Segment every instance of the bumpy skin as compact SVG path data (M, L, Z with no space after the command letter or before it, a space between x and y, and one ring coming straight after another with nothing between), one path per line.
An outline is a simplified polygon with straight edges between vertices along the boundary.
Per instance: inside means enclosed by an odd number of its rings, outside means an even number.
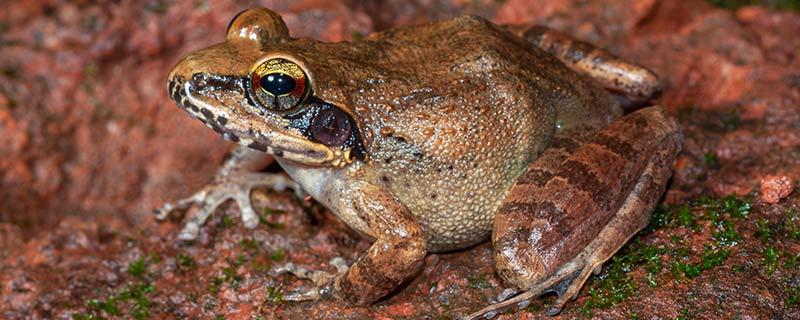
M195 52L179 62L170 75L169 91L179 106L231 140L271 154L301 187L355 229L377 240L345 273L333 279L321 292L359 304L372 303L418 271L426 253L460 249L488 239L500 207L518 177L551 147L574 137L579 145L619 118L623 111L612 95L558 61L560 54L552 55L535 46L536 42L517 36L478 17L467 17L373 34L362 41L350 43L327 43L290 37L278 14L265 9L252 9L237 16L229 28L226 42ZM277 57L294 62L305 72L310 90L298 107L286 112L275 112L254 99L251 75L256 65ZM643 190L631 189L646 170L624 165L609 171L627 173L631 178L607 197L615 199L601 219L584 210L570 217L594 221L600 227L582 238L604 237L605 251L615 252L639 228L627 228L624 235L602 233L603 226L614 225L618 204ZM344 123L346 138L336 143L315 134L320 116L333 114ZM572 242L564 235L570 224L560 224L556 234L570 250L549 252L561 261L574 260L583 248L592 247L585 241ZM651 160L652 148L632 148L632 155L653 163L646 168L668 172L674 153ZM637 206L631 215L638 221L646 220L656 198L647 197L647 206ZM532 278L521 268L518 274L500 274L526 290L531 285L516 278ZM658 185L643 187L648 192L659 195L666 180L662 175ZM655 117L655 122L668 122L663 131L676 130L665 117ZM611 59L632 71L643 70ZM638 142L648 145L652 136L646 136ZM500 270L518 261L503 261ZM556 274L549 265L545 277ZM496 241L499 250L510 244ZM586 263L598 266L600 257ZM576 155L586 161L604 161ZM571 65L576 71L586 73L580 66ZM604 169L605 164L600 162L594 167ZM501 222L517 225L511 220Z

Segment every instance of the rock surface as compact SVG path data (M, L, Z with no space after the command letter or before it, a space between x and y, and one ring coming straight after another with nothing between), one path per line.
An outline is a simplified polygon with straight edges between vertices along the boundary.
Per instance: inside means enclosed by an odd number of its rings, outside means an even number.
M330 302L281 303L281 292L301 289L309 283L275 272L275 267L290 261L314 269L334 270L327 262L338 255L351 262L370 245L316 204L264 190L253 194L257 207L276 200L285 211L267 214L258 229L246 230L239 221L236 206L225 206L204 227L198 240L186 244L176 241L181 221L154 222L151 209L189 194L210 179L229 146L212 131L191 120L168 99L164 82L172 64L185 54L222 40L228 21L247 5L218 1L119 1L104 3L37 0L9 3L0 13L0 171L0 319L190 318L456 319L493 302L506 286L495 273L489 243L454 253L429 255L422 273L391 296L368 308L353 308ZM545 24L598 44L621 56L647 66L661 76L665 89L661 103L679 117L687 140L676 164L673 181L651 226L624 248L557 318L800 318L800 197L794 187L800 173L800 14L757 7L723 10L699 0L524 1L300 1L274 0L261 3L281 13L293 35L339 42L397 25L449 18L462 14L479 14L501 24ZM510 310L500 315L501 320L541 318L552 297L538 298L523 310Z

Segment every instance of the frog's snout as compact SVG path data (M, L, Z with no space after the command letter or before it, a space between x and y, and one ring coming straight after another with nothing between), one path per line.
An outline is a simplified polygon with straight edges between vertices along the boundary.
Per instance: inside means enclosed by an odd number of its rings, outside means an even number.
M208 86L207 76L200 74L195 74L192 78L188 80L181 76L174 76L169 79L168 84L168 90L171 98L175 101L177 105L188 113L191 117L199 120L215 131L227 138L230 136L224 128L225 123L219 117L215 117L213 113L205 108L201 108L193 103L190 97L190 92L197 92Z
M190 108L192 106L188 101L187 94L183 91L184 81L183 77L171 75L168 81L168 90L169 94L173 101L175 101L178 106L184 109Z

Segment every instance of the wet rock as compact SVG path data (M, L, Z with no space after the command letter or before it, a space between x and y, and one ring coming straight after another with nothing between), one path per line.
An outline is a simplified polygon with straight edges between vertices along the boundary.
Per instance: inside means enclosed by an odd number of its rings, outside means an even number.
M795 181L791 177L784 175L767 175L761 179L760 183L761 201L772 204L778 203L781 199L785 198L791 194L795 187Z

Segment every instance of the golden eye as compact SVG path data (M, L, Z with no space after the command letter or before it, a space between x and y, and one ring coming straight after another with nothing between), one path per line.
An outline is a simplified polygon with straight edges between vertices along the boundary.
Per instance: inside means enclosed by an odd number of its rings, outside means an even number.
M304 71L295 63L283 58L274 58L265 61L256 66L251 73L251 84L252 92L256 100L267 109L274 111L288 111L300 105L300 103L307 94L307 77Z

